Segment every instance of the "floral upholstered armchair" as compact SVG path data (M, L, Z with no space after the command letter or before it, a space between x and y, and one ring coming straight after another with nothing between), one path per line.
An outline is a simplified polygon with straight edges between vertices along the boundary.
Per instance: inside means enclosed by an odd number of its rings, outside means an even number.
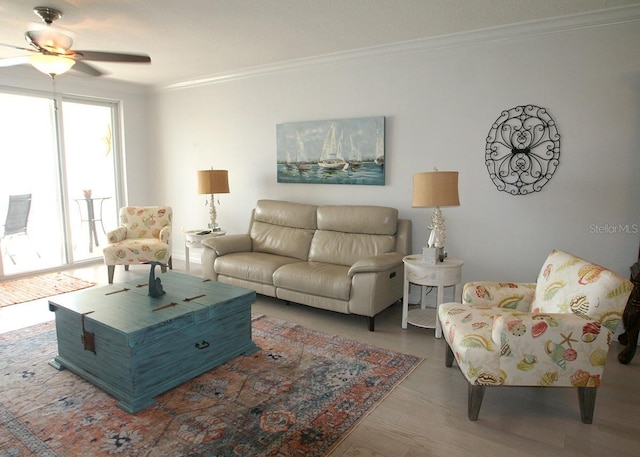
M154 261L162 263L162 271L165 272L167 265L172 269L171 248L171 234L172 208L164 206L130 206L121 208L119 214L120 226L114 230L107 232L108 245L103 249L104 261L108 268L108 283L113 283L115 265L124 265L126 271L131 264L139 264Z
M447 303L440 306L438 312L447 345L446 365L451 366L454 358L469 383L468 417L477 421L485 386L530 386L577 387L581 416L583 423L592 423L597 388L601 382L610 342L620 321L628 297L632 289L630 281L602 267L565 252L553 250L543 265L536 283L471 282L466 284L463 290L463 303Z

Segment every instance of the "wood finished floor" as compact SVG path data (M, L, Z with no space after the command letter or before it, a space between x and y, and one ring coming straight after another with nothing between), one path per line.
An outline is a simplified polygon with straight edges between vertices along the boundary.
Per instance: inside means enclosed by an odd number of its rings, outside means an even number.
M260 296L252 310L257 313L279 318L321 331L359 340L371 344L423 357L424 361L362 421L331 453L331 457L520 456L617 456L640 456L640 351L630 365L621 365L616 358L622 347L616 342L612 343L601 387L598 392L593 425L581 423L576 389L562 388L532 388L508 387L487 389L478 422L470 422L467 418L467 384L456 365L449 369L444 366L445 340L434 338L434 331L410 326L406 331L401 329L401 306L397 303L376 317L376 332L368 332L364 317L332 313ZM0 333L52 319L54 315L50 312L45 299L0 309ZM75 276L102 284L106 283L106 266L100 265L69 271ZM146 276L147 267L131 267L128 274L120 266L116 270L115 282L121 281L133 275ZM175 270L185 272L184 262L174 261ZM192 264L191 274L200 275L200 267Z

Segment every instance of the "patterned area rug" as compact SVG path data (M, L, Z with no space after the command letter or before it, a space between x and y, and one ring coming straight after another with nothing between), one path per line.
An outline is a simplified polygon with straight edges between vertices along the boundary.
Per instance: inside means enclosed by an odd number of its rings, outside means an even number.
M240 356L157 397L155 404L132 416L117 407L115 399L67 370L57 371L47 363L57 352L55 329L52 322L0 335L0 456L143 456L147 457L298 456L323 456L330 452L355 425L421 362L420 358L321 333L282 321L262 316L253 320L253 340L262 350L248 356Z
M19 279L0 283L0 307L20 303L82 289L95 285L95 283L85 281L63 273L54 273L43 275Z

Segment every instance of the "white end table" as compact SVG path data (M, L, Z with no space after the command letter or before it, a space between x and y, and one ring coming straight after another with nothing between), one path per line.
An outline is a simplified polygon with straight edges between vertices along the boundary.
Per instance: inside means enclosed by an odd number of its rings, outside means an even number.
M442 338L442 332L436 309L443 301L444 287L454 286L454 300L461 300L461 278L463 261L455 258L446 258L442 263L428 264L422 262L422 253L404 257L404 286L403 297L402 328L406 329L408 323L422 328L435 328L435 338ZM409 289L410 282L422 286L422 296L420 308L413 309L409 311L408 307ZM426 308L427 286L437 287L437 295L436 308Z
M186 271L190 273L190 248L203 248L202 241L207 238L225 235L227 233L221 230L213 231L204 230L192 230L184 232L185 238L185 253ZM209 233L202 233L207 231Z

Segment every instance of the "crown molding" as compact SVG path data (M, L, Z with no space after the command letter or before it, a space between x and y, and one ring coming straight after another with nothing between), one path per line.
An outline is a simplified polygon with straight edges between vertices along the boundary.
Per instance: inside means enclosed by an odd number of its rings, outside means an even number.
M471 46L477 46L489 43L556 34L570 31L628 23L640 21L640 4L547 19L523 22L483 29L371 47L305 58L297 59L266 65L247 68L236 71L220 73L158 86L156 90L174 90L221 83L300 69L306 67L326 65L349 61L428 52Z

